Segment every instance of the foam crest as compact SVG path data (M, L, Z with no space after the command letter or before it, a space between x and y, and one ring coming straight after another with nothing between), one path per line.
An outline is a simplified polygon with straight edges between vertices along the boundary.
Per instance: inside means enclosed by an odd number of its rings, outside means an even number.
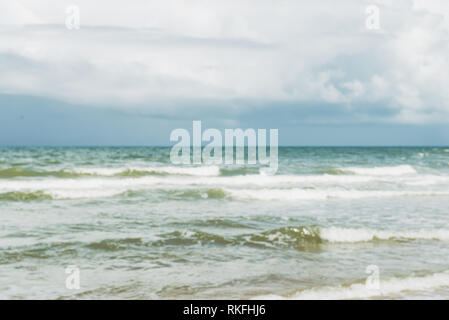
M388 231L365 229L353 229L345 228L332 227L328 228L322 228L320 231L320 236L323 240L338 243L336 242L348 243L363 242L375 240L388 240L411 239L434 240L438 240L449 241L449 230L440 229L413 231Z
M305 300L330 300L353 299L365 299L377 297L383 297L385 298L406 296L413 292L424 292L431 291L435 289L449 286L449 271L446 271L425 276L412 276L404 278L392 278L385 280L380 279L380 284L379 289L373 289L366 286L365 283L356 283L349 286L329 286L318 288L308 289L299 292L290 297L286 297L275 295L269 295L256 297L253 299L282 299Z
M340 168L343 172L347 172L360 175L383 176L397 176L413 174L417 173L413 167L409 165L398 165L400 166L380 167L369 167L371 168L356 167Z
M166 166L168 167L144 167L110 168L76 168L71 171L81 174L91 175L108 176L115 176L135 172L135 173L160 174L184 175L199 176L217 176L220 174L220 170L218 166L211 166L189 167L179 167L171 166L173 167Z
M243 200L250 200L273 201L279 200L288 201L324 200L329 199L354 199L377 198L403 197L412 196L445 196L449 195L449 191L434 191L430 190L416 191L374 191L352 190L320 190L298 189L235 189L231 190L226 190L233 198Z

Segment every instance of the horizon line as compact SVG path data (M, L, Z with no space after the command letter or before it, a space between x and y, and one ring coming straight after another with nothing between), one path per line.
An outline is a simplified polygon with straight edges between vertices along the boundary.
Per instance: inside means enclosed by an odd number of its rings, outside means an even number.
M170 148L174 146L170 145L105 145L64 145L0 145L0 148L102 148L134 148L138 147L143 148ZM449 145L279 145L278 148L350 148L348 147L357 148L449 148ZM223 145L222 148L229 147L224 145ZM202 148L208 145L201 145ZM265 147L270 148L270 146L268 145ZM189 147L193 149L193 146ZM232 147L236 147L235 145Z

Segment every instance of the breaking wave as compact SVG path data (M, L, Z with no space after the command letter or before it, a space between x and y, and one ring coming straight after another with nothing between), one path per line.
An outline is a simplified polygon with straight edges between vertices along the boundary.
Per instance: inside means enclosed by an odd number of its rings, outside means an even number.
M290 201L318 200L337 199L354 199L377 198L383 198L415 196L449 196L449 191L434 191L430 190L416 191L411 190L409 191L402 191L352 190L328 190L300 189L296 188L297 189L240 189L226 190L233 198L243 200L250 200L273 201L277 200Z
M0 170L0 178L7 179L19 177L46 177L69 178L78 178L91 176L122 177L139 177L155 175L170 175L203 176L220 176L220 171L219 167L213 166L191 167L176 167L152 167L108 168L84 168L64 169L53 171L40 171L14 167ZM224 175L232 175L223 169Z
M432 230L408 231L389 231L365 229L355 229L345 228L332 227L328 228L324 228L320 230L320 237L324 240L331 242L350 243L383 240L440 240L449 241L449 230L440 229Z
M411 232L371 230L363 229L349 229L332 227L328 228L321 228L317 226L291 226L260 232L227 237L201 231L183 230L185 231L176 231L166 234L159 235L161 239L151 244L154 245L191 245L200 244L204 245L208 244L231 245L259 247L286 247L301 250L307 250L317 248L321 245L336 243L355 243L377 241L402 241L425 240L434 240L449 241L449 230L424 230ZM227 225L231 228L236 228L236 225Z
M141 167L127 168L77 168L72 170L77 173L86 175L109 176L133 176L158 175L176 175L199 176L217 176L220 174L220 170L218 166L211 166L189 167L177 167L174 166L170 167L149 167L145 168Z
M175 191L167 191L168 195L169 193L169 198L182 199L186 199L190 198L195 199L222 199L226 197L227 195L225 191L219 188L214 188L216 189L197 190Z
M363 281L344 286L345 285L335 286L329 286L303 290L289 296L269 295L254 297L254 299L282 299L305 300L330 300L355 299L382 298L401 297L402 294L408 295L412 292L418 293L449 286L449 271L434 273L429 275L423 276L395 277L384 280L380 279L379 289L368 288Z
M400 166L380 167L370 167L366 168L360 167L354 167L342 168L336 169L340 172L360 175L381 176L397 176L413 174L417 173L413 167L409 165L398 165Z
M37 201L48 200L52 200L53 198L52 196L41 191L37 191L35 192L11 192L1 193L0 196L0 201L25 202Z
M48 177L69 178L76 178L82 175L76 173L62 170L54 171L39 171L20 168L16 168L12 167L14 168L9 168L0 170L0 179L7 179L19 177L43 177L50 176Z

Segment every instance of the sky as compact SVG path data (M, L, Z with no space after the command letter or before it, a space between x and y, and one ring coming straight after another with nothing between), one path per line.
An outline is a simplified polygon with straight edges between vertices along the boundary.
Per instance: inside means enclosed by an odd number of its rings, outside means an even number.
M284 145L449 145L449 0L323 0L311 1L289 0L158 0L96 0L1 0L0 5L0 145L169 145L170 132L177 128L192 129L192 120L201 120L204 128L273 128L279 130L279 144ZM74 4L79 10L79 29L74 27L71 8ZM372 6L378 9L378 28L372 25Z

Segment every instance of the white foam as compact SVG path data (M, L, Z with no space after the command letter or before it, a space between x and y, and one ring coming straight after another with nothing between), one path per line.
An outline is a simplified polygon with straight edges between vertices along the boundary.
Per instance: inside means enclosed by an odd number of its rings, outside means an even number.
M425 186L432 185L443 184L447 186L449 182L449 177L447 176L425 175L418 175L418 176L400 180L400 182L410 186Z
M71 172L79 174L93 175L110 176L116 175L121 173L127 170L126 168L74 168L76 169L66 170L67 172Z
M187 179L178 179L180 178L171 179L171 177L164 177L164 182L182 185L190 184L201 185L213 185L219 187L258 187L262 189L264 188L277 187L292 187L299 186L306 187L322 185L328 186L329 185L364 185L377 179L375 177L355 176L343 176L321 175L289 175L269 176L254 174L254 175L219 177L198 177L194 179L189 179L185 177Z
M76 168L70 171L77 173L84 174L96 175L105 176L112 176L127 172L128 171L138 171L151 173L152 172L171 174L181 175L204 176L218 176L220 172L219 166L211 166L189 167L177 167L173 166L171 167L137 167L115 168Z
M119 187L136 188L155 186L201 186L199 185L220 187L254 186L261 187L281 185L309 184L314 183L325 183L327 182L337 184L362 183L367 181L362 177L334 177L312 176L268 176L252 175L250 176L216 177L164 176L145 176L137 179L129 177L116 178L106 177L93 177L78 179L44 178L26 179L10 180L0 179L0 192L12 191L57 189L72 188L78 189L101 188L115 188ZM106 172L112 176L122 171L111 170Z
M400 166L380 167L372 167L368 168L360 167L354 167L340 168L340 170L361 175L382 176L397 176L413 174L417 173L413 167L409 165L398 165Z
M53 199L94 199L111 197L119 195L125 192L127 189L111 189L107 190L89 189L82 190L76 189L67 189L63 190L51 190L44 193L51 195Z
M52 196L53 198L60 199L98 198L109 197L122 193L129 189L132 185L132 179L121 180L117 179L108 181L108 179L46 179L42 180L26 180L0 181L0 193L15 192L33 192L40 191Z
M412 231L389 231L365 229L361 228L357 229L342 228L334 227L324 228L320 229L320 237L324 240L336 243L340 242L351 243L369 241L376 239L384 240L393 239L412 239L435 240L449 241L449 230L440 229Z
M221 188L235 199L248 200L274 201L278 200L293 201L339 199L353 199L419 196L449 196L449 189L433 190L429 189L421 190L357 190L358 182L365 186L365 177L337 176L332 177L314 176L255 176L219 177L162 176L146 176L138 179L130 178L93 177L80 179L71 179L49 178L0 180L0 193L13 192L29 192L42 191L60 197L70 197L71 192L77 198L86 196L91 197L111 196L130 190L166 190L190 187L208 187ZM343 189L340 185L346 187L352 183L352 189ZM420 181L436 182L433 178ZM291 187L287 189L275 188L279 186Z
M449 195L449 191L434 191L430 190L416 191L374 191L352 190L334 190L330 189L324 190L292 189L226 189L224 190L234 198L244 200L277 201L275 200L288 201L321 200L332 199L353 199L376 198L382 198L415 196L445 196Z
M366 286L365 283L358 283L347 286L329 286L303 290L291 296L286 297L275 295L268 295L255 297L252 299L282 299L305 300L329 300L352 299L363 299L379 297L391 298L392 296L397 297L406 297L412 292L428 292L440 288L449 286L449 271L442 272L420 277L414 276L403 278L392 278L385 280L380 279L380 284L379 289L373 289Z
M235 199L246 200L277 201L293 201L337 199L353 199L422 196L444 196L449 195L449 176L425 175L390 176L348 175L280 175L272 176L260 174L232 176L219 176L219 166L206 166L204 167L167 167L125 168L79 168L74 170L81 173L93 175L81 178L27 177L16 179L0 179L0 193L13 192L29 192L42 191L58 198L92 198L113 196L129 190L167 190L204 187L211 188L221 188ZM114 177L118 174L128 170L153 171L171 173L177 175L150 175L137 178L133 177ZM401 189L397 189L398 184L402 184ZM392 189L392 185L396 190L387 190L386 188ZM370 190L363 190L368 186ZM432 188L426 187L432 185Z

